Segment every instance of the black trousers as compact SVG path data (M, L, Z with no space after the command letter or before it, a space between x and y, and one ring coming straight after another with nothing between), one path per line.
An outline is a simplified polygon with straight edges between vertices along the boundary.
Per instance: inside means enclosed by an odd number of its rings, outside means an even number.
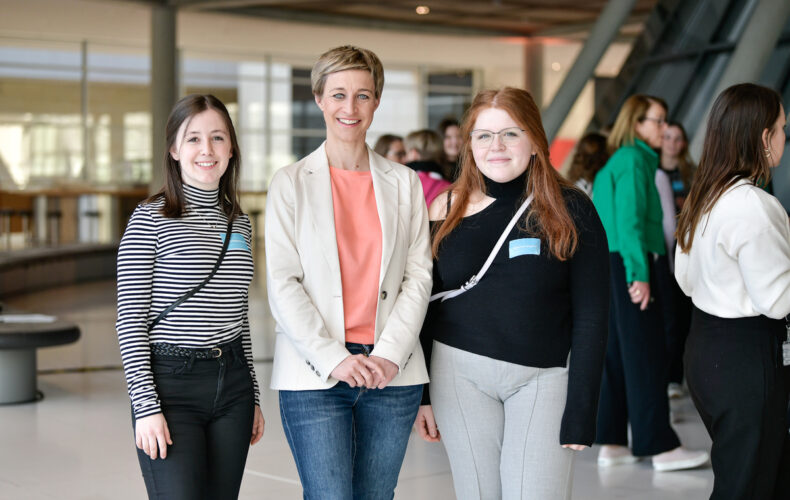
M626 281L623 261L619 253L610 253L610 324L597 421L596 443L628 446L627 426L630 421L632 433L632 453L637 456L650 456L674 449L680 445L678 438L669 424L669 406L666 389L668 367L659 288L651 285L651 294L655 299L645 311L640 311L639 305L631 302ZM660 257L656 263L650 256L652 284L657 271L656 266L666 265L665 257Z
M251 377L240 340L223 348L223 355L215 359L204 360L174 357L153 357L152 362L155 383L173 443L168 449L166 459L151 460L142 450L137 449L138 459L150 499L185 500L197 500L236 499L238 495L251 438L254 410L254 391Z
M790 474L788 463L788 431L785 421L787 409L787 389L782 366L781 345L785 332L783 321L770 319L763 316L748 318L725 319L708 314L694 307L692 315L691 331L687 341L685 359L687 381L691 396L713 441L711 459L714 475L714 486L711 499L718 500L761 500L790 498L784 485Z
M690 298L683 293L668 266L668 259L660 260L656 263L663 262L667 265L656 267L655 283L651 282L652 288L658 287L661 298L661 308L663 312L664 329L666 333L666 341L667 361L669 365L668 382L681 384L683 379L683 357L686 340L690 326L692 304Z

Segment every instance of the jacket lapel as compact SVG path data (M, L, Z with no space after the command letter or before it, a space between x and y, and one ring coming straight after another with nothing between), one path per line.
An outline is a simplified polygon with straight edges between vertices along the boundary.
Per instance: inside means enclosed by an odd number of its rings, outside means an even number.
M340 270L334 219L334 215L330 175L328 163L323 143L319 148L309 155L303 169L302 180L304 191L307 195L307 200L317 240L333 274L340 283Z
M369 161L373 184L376 203L382 231L382 256L379 280L379 286L381 286L394 250L398 226L398 179L394 174L391 164L368 148Z

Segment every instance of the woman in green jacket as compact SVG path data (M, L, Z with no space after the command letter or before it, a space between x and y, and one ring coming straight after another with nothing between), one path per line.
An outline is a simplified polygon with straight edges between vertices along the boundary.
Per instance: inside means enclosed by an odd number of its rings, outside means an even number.
M610 254L610 327L599 408L596 441L602 445L598 459L599 467L635 462L640 457L652 456L654 469L665 471L684 469L699 466L707 461L708 453L688 450L682 447L669 421L669 406L666 392L668 368L662 317L656 287L651 291L651 277L658 272L667 272L666 252L662 226L662 210L654 179L660 158L654 149L660 149L666 125L666 104L658 98L642 95L635 95L627 99L617 118L607 144L613 155L596 177L593 186L593 201L606 231ZM630 420L632 434L632 448L628 447L627 428Z

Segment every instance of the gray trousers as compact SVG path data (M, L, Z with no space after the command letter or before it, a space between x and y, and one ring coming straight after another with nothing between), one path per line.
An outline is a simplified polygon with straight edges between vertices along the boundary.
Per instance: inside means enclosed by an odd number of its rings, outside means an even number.
M568 500L571 496L574 451L560 447L559 438L560 426L567 395L567 367L542 369L523 366L470 353L434 341L432 358L430 393L434 414L450 463L457 498L463 500L501 499L506 500Z

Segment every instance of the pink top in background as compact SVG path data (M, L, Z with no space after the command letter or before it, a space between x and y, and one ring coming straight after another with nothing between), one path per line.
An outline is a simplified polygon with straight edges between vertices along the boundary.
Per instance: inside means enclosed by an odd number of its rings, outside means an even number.
M371 173L346 170L330 167L330 171L335 227L342 284L346 342L366 344L373 344L375 337L375 325L378 297L379 280L382 254L382 232L375 198Z
M451 183L441 177L437 172L417 171L418 176L421 182L423 189L425 200L428 207L435 197L451 184Z

